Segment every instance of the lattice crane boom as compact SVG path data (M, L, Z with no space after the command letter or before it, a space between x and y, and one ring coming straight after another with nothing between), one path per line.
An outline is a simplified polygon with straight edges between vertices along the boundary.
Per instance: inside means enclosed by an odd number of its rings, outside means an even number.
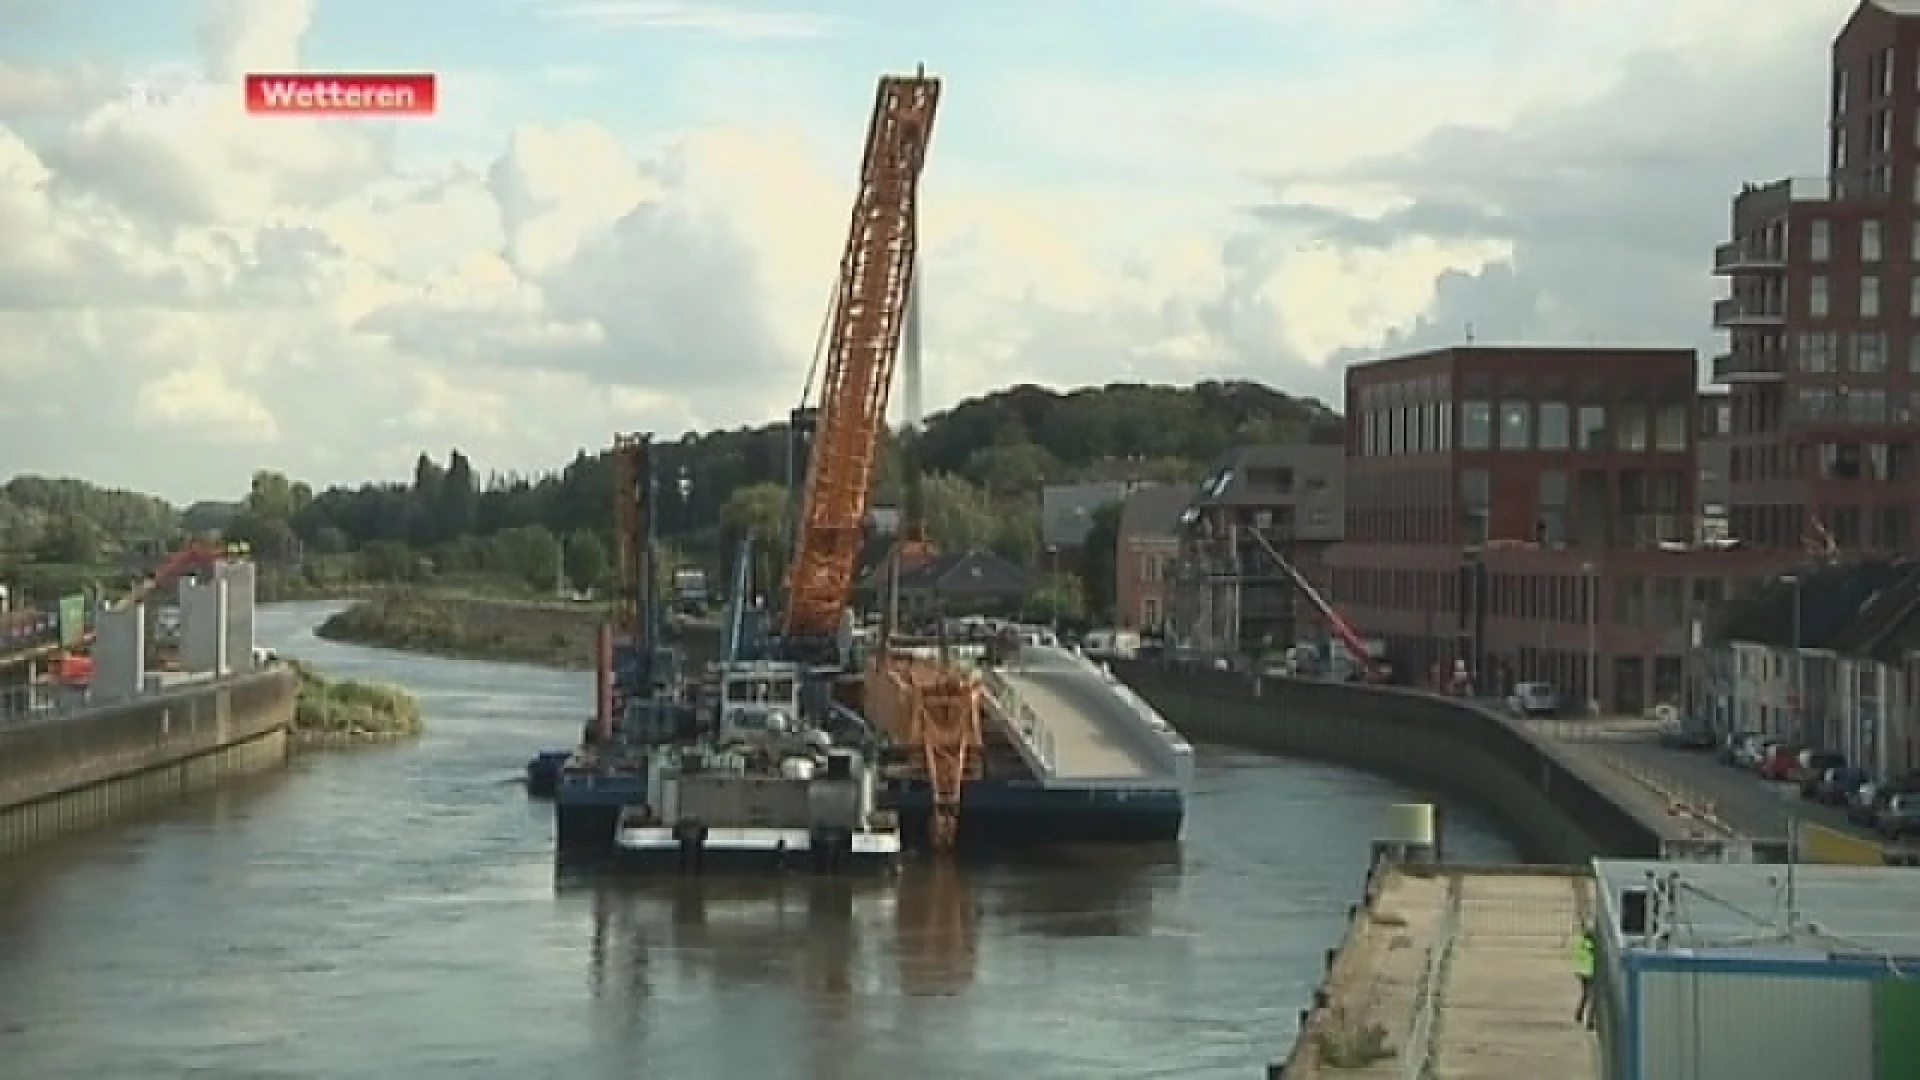
M789 642L828 640L836 634L853 585L912 281L917 245L918 184L927 153L940 92L940 81L920 71L911 76L886 76L879 82L828 336L819 407L797 533L786 582L787 606L781 632Z

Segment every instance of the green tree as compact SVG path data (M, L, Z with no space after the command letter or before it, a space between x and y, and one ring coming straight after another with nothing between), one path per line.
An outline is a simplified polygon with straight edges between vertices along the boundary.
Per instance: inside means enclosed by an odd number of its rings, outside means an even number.
M611 575L611 561L607 547L598 534L585 530L572 533L567 540L565 566L568 579L576 590L588 590L603 587Z
M493 570L523 583L532 588L544 591L552 589L559 577L561 562L561 546L551 532L538 524L501 531L492 538Z
M923 486L926 508L926 528L932 540L941 550L956 553L991 546L1000 527L993 508L981 492L962 477L952 474L938 474L924 477Z
M75 510L55 515L40 537L36 558L41 562L74 565L95 565L103 558L106 541L105 531L90 518Z
M1079 567L1087 615L1097 620L1111 621L1115 602L1118 539L1121 503L1109 503L1093 512L1083 546Z

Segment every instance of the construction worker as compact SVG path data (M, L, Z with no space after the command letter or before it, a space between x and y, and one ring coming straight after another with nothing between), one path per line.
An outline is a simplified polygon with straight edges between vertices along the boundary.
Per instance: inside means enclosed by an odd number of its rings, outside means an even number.
M1571 960L1579 986L1579 998L1576 1006L1575 1021L1584 1023L1590 1031L1594 1026L1592 988L1595 966L1596 941L1591 925L1581 929L1573 941Z

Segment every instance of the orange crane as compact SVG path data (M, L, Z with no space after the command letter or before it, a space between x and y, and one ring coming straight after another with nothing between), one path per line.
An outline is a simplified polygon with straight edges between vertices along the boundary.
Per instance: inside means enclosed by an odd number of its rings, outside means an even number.
M795 661L839 660L837 642L856 575L894 372L911 307L917 250L918 184L930 141L941 85L919 68L913 76L885 76L879 82L865 149L862 172L824 345L825 360L791 562L786 577L787 605L781 627L782 650ZM956 668L883 651L862 683L862 709L888 734L929 787L933 804L930 839L936 848L950 847L957 834L961 787L980 772L980 688L973 676Z
M793 552L786 579L787 605L781 631L788 648L825 648L837 635L857 571L880 442L916 261L918 184L930 140L941 84L920 70L911 76L887 76L880 79L866 144L863 167L830 320L818 410Z

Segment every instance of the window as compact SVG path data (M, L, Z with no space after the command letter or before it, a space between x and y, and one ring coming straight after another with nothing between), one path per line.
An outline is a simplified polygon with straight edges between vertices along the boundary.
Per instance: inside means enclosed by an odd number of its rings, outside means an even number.
M1461 403L1461 433L1460 444L1462 449L1473 450L1489 449L1492 445L1493 409L1489 402L1482 401L1467 401Z
M1852 369L1858 373L1877 374L1885 372L1887 367L1887 341L1885 333L1873 332L1860 332L1853 335Z
M1880 279L1877 275L1865 275L1860 279L1859 300L1859 315L1864 318L1878 318L1881 310Z
M1491 483L1488 471L1481 469L1471 469L1460 472L1460 498L1462 542L1468 544L1484 544L1489 537Z
M1579 449L1589 451L1605 450L1607 424L1606 407L1599 405L1582 405L1578 412Z
M1798 347L1797 363L1800 371L1811 373L1826 373L1834 371L1837 366L1838 340L1836 333L1829 331L1816 331L1799 334Z
M1531 404L1526 402L1505 402L1501 406L1500 449L1526 450L1531 448Z
M1828 280L1824 275L1816 275L1809 280L1808 313L1811 317L1822 318L1829 314L1829 303Z
M1907 370L1912 373L1920 373L1920 334L1916 334L1910 339L1907 360Z
M1567 508L1569 492L1568 473L1557 470L1545 470L1538 475L1537 516L1534 541L1543 547L1562 548L1567 540Z
M1837 67L1833 74L1832 101L1832 113L1836 116L1844 115L1848 88L1847 70Z
M1617 426L1617 449L1624 451L1645 451L1648 447L1648 411L1645 404L1636 404L1621 405L1619 422Z
M1539 406L1537 441L1539 450L1565 450L1570 447L1569 406L1562 402L1541 402Z
M1916 273L1910 280L1909 314L1920 318L1920 273ZM1920 225L1916 225L1916 236L1920 236Z
M1160 623L1158 598L1152 597L1146 597L1141 599L1141 628L1146 629L1157 629Z
M1656 414L1654 441L1655 449L1661 451L1685 451L1688 445L1689 407L1684 403L1661 404Z
M1860 237L1860 258L1863 263L1871 264L1880 262L1882 258L1882 227L1880 222L1870 220L1861 222Z
M1810 244L1809 248L1810 258L1816 262L1827 262L1831 256L1831 226L1827 220L1815 220L1810 223Z

